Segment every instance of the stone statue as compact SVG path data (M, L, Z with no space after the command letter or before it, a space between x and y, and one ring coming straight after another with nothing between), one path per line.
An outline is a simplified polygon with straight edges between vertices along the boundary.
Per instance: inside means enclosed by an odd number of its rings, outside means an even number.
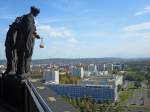
M15 47L17 32L17 25L21 19L20 17L17 17L14 22L10 25L9 24L9 29L6 36L5 45L5 50L7 62L7 68L4 74L4 75L7 74L15 74L16 68L16 52Z
M32 6L29 14L24 15L20 17L19 16L19 21L14 25L15 27L12 31L16 33L11 33L14 35L9 36L9 32L11 31L8 31L6 40L5 44L6 48L7 66L6 72L3 74L8 74L11 70L15 71L16 69L16 75L22 77L24 73L25 74L29 74L30 70L30 66L32 54L33 54L34 42L35 38L38 38L39 40L40 36L36 33L36 28L34 18L35 17L40 13L40 10L37 8L33 6ZM16 64L16 68L15 66Z
M31 10L29 14L24 15L22 20L20 24L19 25L19 29L17 33L16 43L17 59L18 57L17 68L16 74L21 75L25 73L29 73L30 72L30 68L31 58L33 53L34 43L35 38L33 37L38 37L39 39L39 37L36 32L36 30L34 18L35 17L40 13L40 10L34 7L31 7Z
M7 62L7 68L4 74L9 74L11 72L15 72L15 55L14 42L16 37L16 33L12 27L10 25L10 27L7 33L5 44L5 50Z

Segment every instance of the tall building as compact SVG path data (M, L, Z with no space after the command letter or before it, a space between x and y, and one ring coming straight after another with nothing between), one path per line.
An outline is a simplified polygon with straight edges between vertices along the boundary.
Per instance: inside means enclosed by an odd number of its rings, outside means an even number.
M104 64L104 71L107 71L112 70L112 64L110 63L106 63L108 64Z
M97 70L100 71L104 71L104 64L98 64L97 66Z
M82 78L84 77L84 71L83 67L73 67L71 70L71 74L72 76L76 76Z
M43 72L43 80L47 82L55 82L53 83L59 84L59 71L47 69L46 68Z
M90 64L89 66L88 64L88 69L85 73L85 76L96 76L98 73L97 66L94 64Z
M125 70L126 66L125 64L117 63L113 64L111 65L113 65L112 69L115 70L121 71Z
M110 71L116 70L121 71L125 70L126 66L125 64L117 63L106 63L108 64L104 64L104 70L112 70Z
M97 66L93 64L90 64L88 67L88 71L93 72L97 72Z
M31 65L30 68L31 66L31 70L34 74L34 72L38 72L38 73L42 72L42 67L39 63L39 65Z

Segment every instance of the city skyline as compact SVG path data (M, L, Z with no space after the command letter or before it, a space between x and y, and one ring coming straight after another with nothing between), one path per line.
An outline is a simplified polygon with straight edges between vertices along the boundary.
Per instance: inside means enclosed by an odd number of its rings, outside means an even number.
M38 1L32 0L23 1L17 0L6 0L4 1L0 1L1 6L0 11L0 55L1 59L5 59L4 40L5 42L6 33L8 29L8 25L12 23L17 16L20 16L29 12L31 6L33 5L40 8L41 12L36 19L37 30L41 36L44 40L45 48L41 49L39 48L40 40L36 40L35 45L33 59L56 58L88 58L99 57L97 58L106 57L114 57L131 58L150 57L150 37L149 39L150 31L150 22L149 18L150 14L150 0L124 0L126 1L112 0L107 1L105 0L55 0L45 0L47 1L39 0Z

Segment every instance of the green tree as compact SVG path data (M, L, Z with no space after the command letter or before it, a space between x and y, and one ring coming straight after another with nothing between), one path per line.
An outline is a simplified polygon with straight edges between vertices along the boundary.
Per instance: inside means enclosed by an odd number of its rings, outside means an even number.
M141 87L141 83L137 81L135 81L134 84L135 87L137 88Z

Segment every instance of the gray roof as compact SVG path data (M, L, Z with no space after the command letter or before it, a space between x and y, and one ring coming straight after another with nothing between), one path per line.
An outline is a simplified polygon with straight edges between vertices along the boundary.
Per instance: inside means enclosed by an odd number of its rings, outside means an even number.
M66 102L64 100L61 96L57 94L51 89L45 86L45 85L38 81L34 82L32 82L33 84L37 89L37 90L42 97L46 102L50 108L53 112L77 112L77 110L72 106Z

